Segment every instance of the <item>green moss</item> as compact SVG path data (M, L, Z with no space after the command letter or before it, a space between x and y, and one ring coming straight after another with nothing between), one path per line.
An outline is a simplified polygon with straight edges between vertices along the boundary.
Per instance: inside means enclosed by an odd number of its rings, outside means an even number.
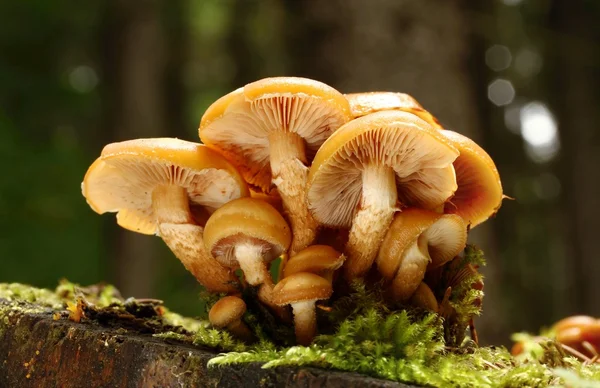
M10 284L0 284L0 299L4 299L10 301L25 301L30 303L34 303L40 306L49 307L57 309L62 307L63 303L62 299L55 293L49 290L37 288L22 284L16 283L12 283Z
M15 315L23 311L34 311L63 310L65 303L84 299L92 320L95 314L105 318L109 314L117 319L122 315L140 314L153 329L157 338L186 342L223 352L208 363L212 366L260 361L264 368L283 366L309 366L355 372L388 380L434 386L479 387L542 387L549 386L594 387L594 381L600 381L600 364L586 365L562 352L552 339L540 342L524 334L517 335L517 339L526 341L524 355L515 358L504 348L487 347L479 348L468 337L465 341L465 330L471 317L480 313L483 294L475 285L481 282L481 275L473 270L484 262L481 252L470 246L463 256L448 264L427 280L440 300L447 293L448 312L443 316L408 307L386 304L382 286L355 283L350 293L331 302L331 309L318 311L319 328L321 333L309 347L293 346L293 327L280 324L256 299L256 290L248 287L243 296L249 308L243 319L257 337L254 344L242 343L225 331L211 328L206 321L183 317L163 307L158 308L135 300L123 300L115 288L107 285L84 287L63 281L54 292L21 285L0 285L0 298L18 302L0 308L0 336ZM212 297L207 304L209 308L218 298ZM189 360L191 369L199 360Z

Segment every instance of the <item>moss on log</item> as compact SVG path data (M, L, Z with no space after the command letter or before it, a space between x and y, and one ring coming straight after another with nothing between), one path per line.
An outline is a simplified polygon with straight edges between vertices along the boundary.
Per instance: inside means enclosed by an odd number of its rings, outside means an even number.
M371 378L351 373L329 371L312 368L284 368L262 369L260 364L250 364L211 368L206 367L208 360L215 356L214 351L171 340L152 337L155 329L135 319L119 320L112 317L96 316L78 323L67 318L68 313L30 302L0 299L0 387L237 387L407 387L406 385Z

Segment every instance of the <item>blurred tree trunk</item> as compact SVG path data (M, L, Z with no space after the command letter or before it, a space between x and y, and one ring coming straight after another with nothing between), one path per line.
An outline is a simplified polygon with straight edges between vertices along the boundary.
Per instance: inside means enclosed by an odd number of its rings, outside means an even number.
M287 3L288 10L287 37L292 74L314 78L332 85L342 92L383 91L399 91L411 94L439 119L447 128L460 132L481 143L480 129L485 121L478 114L478 99L482 93L475 88L486 84L472 70L474 59L482 66L483 52L481 42L474 41L467 3L436 0L407 1L379 0L367 3L357 0L335 0L324 2L313 0ZM496 307L500 296L497 291L495 249L487 224L473 231L469 239L486 251L489 265L486 269L486 311L480 332L487 342L498 340L492 336L501 328L501 313Z
M160 17L160 2L151 0L113 0L107 6L104 23L103 48L106 54L103 69L106 84L105 91L107 104L104 108L107 131L103 143L119 141L130 139L165 136L165 124L167 120L164 97L166 93L164 81L167 64L164 33ZM151 296L156 273L157 257L157 244L162 243L159 239L120 229L113 232L118 234L113 252L115 283L126 296Z
M569 240L567 256L568 280L564 291L569 298L569 314L588 314L600 316L600 304L597 299L600 294L600 283L597 278L600 273L600 254L598 248L598 232L600 228L600 134L598 127L600 121L600 57L597 43L600 39L600 26L598 19L600 8L597 2L578 0L573 1L555 0L552 4L550 20L552 30L556 31L559 38L552 44L548 78L554 81L550 83L553 109L557 113L562 145L559 168L563 185L563 219L568 221L564 228Z

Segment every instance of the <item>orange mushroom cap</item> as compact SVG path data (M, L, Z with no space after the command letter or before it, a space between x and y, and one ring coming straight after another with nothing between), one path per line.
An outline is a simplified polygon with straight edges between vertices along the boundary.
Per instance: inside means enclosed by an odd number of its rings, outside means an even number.
M450 141L460 154L453 164L456 174L458 188L451 199L445 205L444 212L459 215L464 218L471 227L475 227L497 212L502 203L503 193L500 177L496 167L490 156L478 145L474 141L463 135L449 130L439 131Z

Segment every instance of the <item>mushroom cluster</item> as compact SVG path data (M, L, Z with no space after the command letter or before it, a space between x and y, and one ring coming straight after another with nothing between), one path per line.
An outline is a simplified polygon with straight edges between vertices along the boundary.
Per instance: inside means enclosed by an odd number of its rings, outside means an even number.
M159 235L185 267L208 292L227 295L210 310L209 322L249 342L253 334L243 319L251 295L282 325L294 323L297 344L309 345L317 332L317 310L325 311L333 298L346 295L355 280L368 285L384 285L386 302L393 306L412 305L443 314L444 301L432 292L431 275L458 256L465 247L468 230L485 221L499 209L503 198L501 183L493 161L485 151L467 137L446 129L414 99L406 94L386 92L343 94L321 82L295 77L277 77L255 81L224 96L211 105L200 120L199 134L202 144L168 138L131 140L107 145L86 174L81 188L89 206L98 213L115 212L119 226L139 233ZM270 265L279 258L279 276Z

